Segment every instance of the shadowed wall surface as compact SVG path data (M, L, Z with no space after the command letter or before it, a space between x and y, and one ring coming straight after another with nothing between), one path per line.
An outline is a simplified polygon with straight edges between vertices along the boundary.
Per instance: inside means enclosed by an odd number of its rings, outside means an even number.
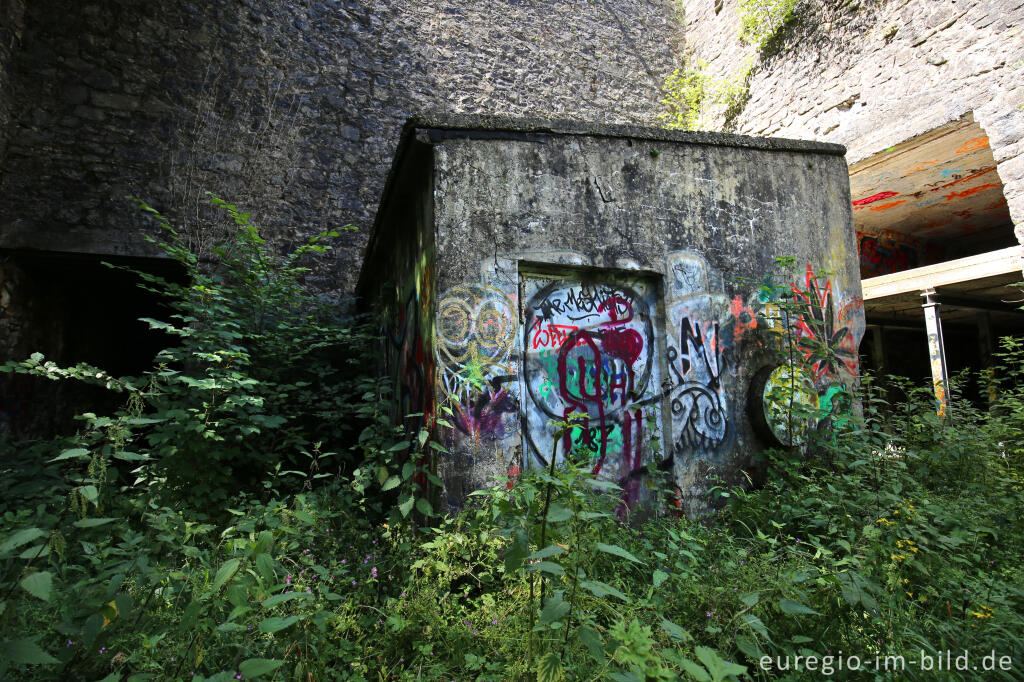
M206 248L220 238L202 194L209 189L246 208L282 242L350 222L367 229L372 221L402 123L412 112L431 111L530 114L653 124L657 114L659 85L670 67L676 24L662 2L461 2L457 1L273 2L268 0L47 2L6 3L0 27L0 247L138 255L152 252L142 237L151 229L123 197L136 194L171 216L199 246ZM350 294L366 240L366 229L350 234L319 272L322 287Z

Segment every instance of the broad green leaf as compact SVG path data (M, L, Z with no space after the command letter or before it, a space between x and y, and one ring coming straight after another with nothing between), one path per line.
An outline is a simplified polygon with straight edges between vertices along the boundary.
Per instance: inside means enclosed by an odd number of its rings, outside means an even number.
M686 642L691 640L692 636L684 629L675 623L664 618L661 622L661 629L666 632L670 638L678 642Z
M713 682L709 673L701 666L697 663L689 659L681 658L680 663L684 669L692 678L698 682Z
M392 475L384 482L381 488L382 491L388 491L396 487L400 484L402 479L398 476Z
M418 498L416 501L416 509L422 514L426 516L433 516L433 510L432 506L429 501L425 498Z
M239 669L240 673L246 678L257 677L272 672L284 664L285 660L275 659L253 658L241 662Z
M764 625L763 621L752 613L744 613L741 618L741 625L752 630L770 642L772 641L766 626Z
M610 672L606 673L608 679L614 682L644 682L644 678L634 671L629 671L625 672Z
M73 523L74 526L80 528L88 528L103 525L118 520L115 518L85 518L87 519L82 519Z
M526 560L528 547L528 538L523 529L519 529L519 532L513 535L512 541L506 548L504 554L504 565L506 573L511 573L521 568L524 561Z
M753 639L744 635L741 635L735 638L735 643L738 649L745 654L752 660L759 660L764 653Z
M376 477L378 484L382 484L388 479L389 473L387 467L382 466L378 466L376 470Z
M49 544L38 544L24 550L18 555L20 559L29 560L46 557L50 554L50 548Z
M232 578L237 571L241 563L240 559L230 559L219 568L215 576L212 588L212 592L217 592L220 588Z
M560 594L556 593L548 598L542 611L540 617L540 625L547 625L553 622L561 620L570 610L570 604L562 599Z
M387 450L388 452L397 451L403 450L409 448L409 442L400 442L393 445Z
M114 458L126 461L144 461L150 459L149 455L135 453L124 451L120 451L113 454Z
M121 593L116 596L114 600L116 610L120 618L129 618L131 614L134 603L132 597L126 593Z
M258 553L255 559L255 563L257 570L264 579L271 580L275 577L274 562L271 556L267 552Z
M547 521L553 523L561 522L567 520L572 517L572 511L562 505L552 504L549 509L547 515Z
M564 552L564 548L555 543L544 548L532 553L527 557L530 559L544 559L549 557L558 555Z
M271 608L275 605L297 599L304 598L308 596L305 592L294 592L277 594L267 598L261 602L262 606L266 608Z
M0 548L0 555L4 554L20 546L39 538L48 534L39 528L32 527L32 528L23 529L17 532L7 539Z
M412 462L407 462L403 464L401 475L403 480L411 478L415 472L415 467Z
M856 606L860 604L869 609L877 608L877 602L868 591L871 587L871 583L858 573L852 571L848 571L839 574L838 578L840 583L843 597L851 606Z
M609 545L602 543L595 543L598 550L620 557L639 564L645 563L638 559L633 555L624 549L617 545Z
M564 575L564 569L559 564L547 561L543 561L529 566L529 570L548 573L554 575Z
M600 581L594 580L580 581L579 585L596 596L601 598L609 596L613 596L625 602L630 602L629 598L617 589Z
M798 602L784 598L780 600L779 607L784 613L791 614L821 615L820 613Z
M577 631L579 640L586 646L592 658L599 663L603 663L605 659L605 654L601 637L595 630L587 626L580 626Z
M739 598L742 603L749 607L755 606L759 601L759 593L754 592L750 593L741 594Z
M537 671L537 682L556 682L562 678L562 666L559 657L552 651L548 651L544 656L539 659Z
M656 588L660 587L669 577L669 574L663 571L659 570L655 570L652 577L653 587Z
M87 501L95 503L98 498L98 491L96 487L92 485L78 487L79 492Z
M315 525L315 521L313 517L308 513L304 511L299 509L291 510L291 514L297 519L308 525Z
M728 679L731 676L740 676L746 673L747 668L724 660L716 651L707 647L699 646L695 648L695 653L698 659L707 669L715 682Z
M28 575L19 582L21 587L34 596L45 601L49 601L50 594L52 590L52 574L46 570Z
M407 517L411 511L413 507L415 502L414 498L411 494L403 501L398 504L398 508L403 517Z
M287 628L293 625L302 618L299 616L290 616L286 618L270 617L265 619L258 625L258 629L265 633L274 633Z
M63 451L60 455L49 460L49 462L53 462L71 459L77 459L88 460L90 459L89 450L82 448L74 448Z
M3 654L3 658L10 663L23 664L55 664L61 662L49 654L30 639L17 639L7 641L0 644L0 650Z

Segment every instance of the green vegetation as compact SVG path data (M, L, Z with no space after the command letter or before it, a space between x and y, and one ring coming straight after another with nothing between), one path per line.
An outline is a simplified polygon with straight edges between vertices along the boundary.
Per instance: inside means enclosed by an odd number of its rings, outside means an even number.
M774 38L782 27L793 19L796 8L803 0L739 0L740 30L740 40L761 50Z
M748 89L749 78L755 66L754 60L750 57L744 63L739 72L732 77L720 79L707 74L707 63L699 59L695 68L677 69L667 77L663 85L663 104L666 110L660 117L669 129L690 130L704 129L710 124L709 115L715 112L724 113L727 117L741 109L749 94Z
M1005 341L997 404L983 413L954 398L948 419L937 417L931 393L897 380L887 394L865 380L861 411L825 430L804 429L801 449L767 453L767 484L758 490L716 489L724 508L712 518L618 519L616 491L571 462L473 495L461 515L438 519L427 501L432 447L425 431L408 434L392 426L381 382L363 375L374 340L365 327L339 318L302 288L303 258L326 249L327 233L284 258L275 256L243 213L219 201L238 229L211 269L201 268L164 219L168 252L186 266L192 279L181 286L144 275L143 285L167 294L174 322L152 321L174 339L145 377L114 378L93 367L58 368L38 357L2 368L47 377L69 377L105 385L126 395L125 409L111 416L84 415L79 433L59 442L9 443L0 484L0 678L106 680L645 680L820 679L829 665L837 679L863 678L848 670L849 657L905 656L906 669L889 677L934 679L908 662L925 653L967 650L976 664L991 651L1010 657L1012 669L986 673L985 679L1017 679L1024 664L1024 524L1024 345ZM818 655L815 672L779 672L779 657ZM824 344L802 362L820 362L836 351ZM804 416L792 398L789 433ZM952 671L947 679L975 679L975 673ZM770 674L758 663L771 656Z
M674 70L662 85L663 101L666 111L660 115L667 128L685 130L705 129L718 116L724 117L723 130L727 130L749 99L749 81L782 28L794 19L796 11L802 0L740 0L737 11L740 19L739 40L755 48L755 52L747 57L733 74L720 78L708 75L706 61L698 60L696 65Z

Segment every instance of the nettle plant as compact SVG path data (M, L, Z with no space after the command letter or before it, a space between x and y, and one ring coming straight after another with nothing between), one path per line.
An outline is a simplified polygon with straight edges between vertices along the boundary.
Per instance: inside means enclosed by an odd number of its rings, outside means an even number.
M259 484L269 472L282 479L304 476L312 468L314 477L324 477L344 466L333 450L347 438L346 408L361 394L362 382L340 359L359 364L370 333L342 317L336 304L304 289L303 280L309 272L308 259L329 251L328 240L339 235L336 230L320 233L286 255L278 255L243 212L213 195L211 203L224 210L236 227L230 241L213 249L212 262L204 264L165 217L139 200L140 208L152 216L162 229L163 241L152 239L185 273L181 282L136 270L141 287L163 298L170 314L164 320L144 318L151 328L166 333L170 343L154 357L153 367L138 377L114 377L102 369L84 364L62 369L37 353L24 362L7 363L1 369L55 380L76 379L128 395L123 409L112 415L82 414L83 427L54 461L79 461L87 465L89 485L77 486L71 494L77 505L92 501L120 471L133 486L152 486L164 500L177 500L214 510L236 490Z
M634 680L675 680L683 670L697 680L732 680L745 673L746 668L729 662L712 648L696 645L688 632L668 619L661 619L658 633L638 618L619 618L622 613L654 609L672 569L662 565L652 566L619 544L601 541L623 535L620 486L592 475L589 457L572 452L556 466L557 447L563 435L581 427L567 422L558 423L548 470L530 471L507 485L471 493L485 498L480 516L504 539L503 563L506 580L526 582L528 623L524 671L543 682L561 679L567 670L586 668L595 679ZM666 551L679 540L679 536L667 540ZM669 561L668 554L660 554L660 561Z

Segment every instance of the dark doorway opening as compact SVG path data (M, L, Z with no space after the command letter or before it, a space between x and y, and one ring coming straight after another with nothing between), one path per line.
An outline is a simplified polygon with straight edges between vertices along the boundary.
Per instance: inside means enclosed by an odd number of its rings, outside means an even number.
M139 287L140 278L125 267L183 283L185 274L178 263L163 259L104 256L38 251L0 251L0 286L2 290L0 325L6 333L0 341L0 361L25 359L37 352L63 367L85 362L116 376L139 375L151 366L155 353L175 340L167 334L153 330L138 318L168 319L169 310L162 297ZM0 433L19 439L49 438L76 430L75 415L84 411L101 412L116 409L126 397L74 381L55 382L19 374L0 374Z

